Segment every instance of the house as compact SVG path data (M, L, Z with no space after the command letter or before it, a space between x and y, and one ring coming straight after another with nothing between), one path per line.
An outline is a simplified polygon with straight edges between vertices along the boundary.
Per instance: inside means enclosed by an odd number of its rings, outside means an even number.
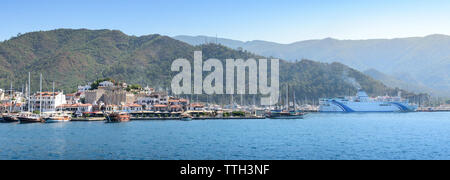
M205 109L204 110L204 105L199 103L192 103L194 104L190 104L188 110L193 111L204 111Z
M163 112L169 111L169 109L168 105L162 104L156 104L152 106L152 110L154 111L158 111Z
M170 105L169 107L169 111L172 112L180 112L184 111L183 108L183 106L179 105Z
M136 104L125 104L127 105L122 105L121 107L121 111L130 112L142 111L143 109L142 110L142 105Z
M19 112L23 111L23 104L21 103L3 103L5 104L0 104L0 112L3 113L15 112Z
M91 86L90 85L86 85L84 86L78 86L78 92L85 92L91 89Z
M143 106L143 109L148 110L152 110L154 105L169 105L169 101L168 103L169 98L168 94L164 92L154 92L149 95L144 94L137 97L137 99L136 103Z
M112 104L104 106L104 110L108 111L109 112L120 111L120 106L118 105L113 105Z
M176 107L182 109L179 111L184 111L188 110L189 102L187 99L174 98L172 97L170 98L169 98L168 102L170 106Z
M83 94L79 92L77 93L71 94L67 94L66 97L66 103L69 104L77 104L81 103L80 100L81 102L80 98L81 100L80 95Z

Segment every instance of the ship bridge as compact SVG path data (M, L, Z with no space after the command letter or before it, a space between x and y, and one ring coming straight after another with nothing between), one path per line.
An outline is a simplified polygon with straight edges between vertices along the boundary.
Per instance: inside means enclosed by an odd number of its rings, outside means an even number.
M369 97L365 91L361 90L359 90L356 96L357 96L358 100L361 102L367 102L369 101Z

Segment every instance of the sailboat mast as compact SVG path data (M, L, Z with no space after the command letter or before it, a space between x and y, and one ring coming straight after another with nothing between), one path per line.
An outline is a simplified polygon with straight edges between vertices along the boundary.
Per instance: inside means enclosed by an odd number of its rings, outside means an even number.
M289 85L287 85L286 88L286 107L289 112Z
M51 101L54 101L55 109L56 112L56 106L55 91L55 84L53 81L52 86L52 94L53 98L52 96L53 100Z
M294 111L298 110L296 108L296 103L295 90L292 90L293 94L293 101Z
M10 114L12 112L13 100L13 91L12 88L13 90L12 84L12 80L11 78L10 87Z
M31 72L29 72L28 85L29 89L28 90L28 111L31 112L31 98L30 100L31 96Z
M40 105L40 116L42 113L42 72L40 75L40 99L39 97Z

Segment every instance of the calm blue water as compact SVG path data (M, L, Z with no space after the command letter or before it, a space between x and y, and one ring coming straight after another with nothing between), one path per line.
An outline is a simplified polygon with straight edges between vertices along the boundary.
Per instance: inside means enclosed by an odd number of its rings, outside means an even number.
M304 120L219 120L182 122L184 121L135 121L127 123L109 124L101 122L76 122L45 124L14 124L0 123L0 159L175 159L192 160L215 159L277 159L427 159L450 159L450 113L376 113L372 114L309 114Z

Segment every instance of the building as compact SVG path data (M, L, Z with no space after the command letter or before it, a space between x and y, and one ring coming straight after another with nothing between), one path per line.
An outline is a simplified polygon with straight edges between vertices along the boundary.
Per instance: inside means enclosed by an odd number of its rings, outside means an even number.
M66 103L69 104L77 104L81 103L80 97L81 93L79 91L78 93L68 94L64 97L66 97Z
M78 86L78 92L83 92L87 91L91 89L91 86L90 85L87 85L83 86Z
M154 105L153 105L151 110L156 111L162 112L166 112L169 111L169 106L164 104L156 104Z
M184 111L183 106L179 105L170 105L169 107L169 111L172 112L180 112Z
M120 111L120 107L119 105L115 105L109 104L110 105L106 105L101 108L103 110L110 112Z
M121 107L121 111L127 112L131 112L142 111L143 109L142 110L142 105L136 104L125 104L127 105L122 105Z
M205 109L203 104L197 103L192 103L194 104L190 104L188 110L193 111L204 111Z
M120 87L110 86L106 86L108 87L99 87L98 89L94 90L90 90L85 92L85 102L91 104L97 105L101 104L110 105L119 105L130 104L134 103L136 98L134 94L130 92L128 92L124 90Z
M187 111L189 108L189 101L186 99L170 97L168 101L168 102L170 106L170 111L174 112L175 111Z
M152 92L150 95L146 94L140 94L136 99L136 103L142 106L144 110L154 110L153 106L158 105L169 105L169 97L167 93L165 92Z
M91 90L85 91L85 103L94 104L92 105L97 105L99 100L100 100L105 93L105 90L103 89L98 89L94 90Z
M0 104L0 112L3 113L15 112L19 112L23 111L23 104L21 103L2 103L4 104Z
M99 87L114 87L114 83L113 83L110 81L104 81L99 83Z
M65 111L73 112L75 114L81 114L87 112L92 112L93 108L92 104L82 104L79 103L75 104L64 104L57 107L57 108L62 110Z
M54 92L56 93L48 92L40 92L42 93L37 93L31 96L30 99L32 111L39 110L41 109L40 106L42 104L42 112L55 111L56 111L58 106L60 106L64 104L67 104L65 95L61 92ZM41 102L42 99L42 103Z
M5 99L5 91L2 89L0 89L0 101L6 100Z

